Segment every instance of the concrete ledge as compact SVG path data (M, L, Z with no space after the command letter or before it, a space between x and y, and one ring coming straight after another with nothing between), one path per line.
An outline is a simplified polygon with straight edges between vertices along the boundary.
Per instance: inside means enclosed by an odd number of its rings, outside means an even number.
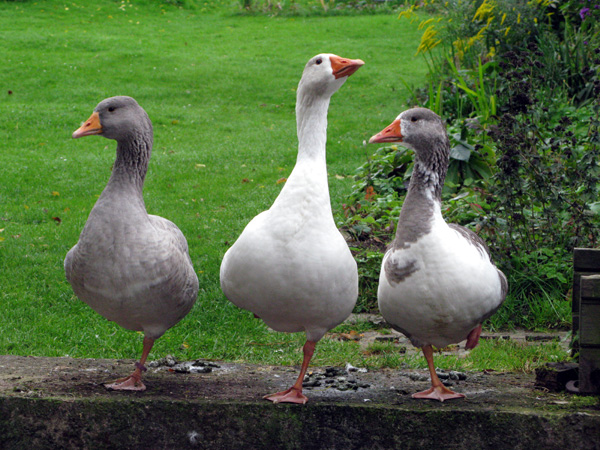
M151 369L146 377L147 391L142 393L108 392L100 384L132 370L132 361L88 360L0 356L0 449L76 448L81 449L178 449L182 448L215 449L406 449L414 448L493 449L600 449L600 404L597 398L587 399L533 391L533 377L516 374L470 374L453 388L467 395L467 399L442 403L412 400L408 394L427 387L428 381L414 381L409 372L387 370L350 374L370 387L346 391L321 386L305 392L310 399L308 405L274 405L261 399L261 395L290 386L296 375L296 369L222 363L210 373L177 373L165 367Z

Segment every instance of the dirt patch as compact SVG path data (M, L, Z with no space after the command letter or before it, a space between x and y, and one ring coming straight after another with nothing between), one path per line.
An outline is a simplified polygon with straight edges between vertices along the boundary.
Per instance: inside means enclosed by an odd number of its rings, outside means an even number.
M444 402L412 400L410 394L430 386L423 370L392 370L362 371L350 368L312 367L313 379L321 378L323 382L304 391L311 401L306 405L274 405L262 399L263 395L285 389L294 382L299 368L266 366L205 361L205 373L183 373L168 365L151 366L144 377L146 392L109 392L102 384L132 372L134 361L10 356L0 356L0 449L98 448L107 449L117 448L304 449L392 449L396 448L513 449L594 449L600 447L600 401L563 394L554 394L534 389L534 375L506 373L467 373L452 380L453 390L464 393L468 398Z
M0 356L0 396L33 398L135 398L192 401L215 401L226 400L247 402L261 401L263 395L287 388L293 384L298 372L298 367L281 367L219 362L210 362L210 373L181 373L166 365L150 367L144 377L146 392L116 392L107 390L103 385L133 371L134 360L107 360L8 356ZM311 403L351 403L362 404L370 402L389 406L398 405L443 407L433 402L419 402L411 399L410 394L428 387L429 383L426 371L385 369L374 371L364 371L353 368L335 368L335 378L327 377L332 368L320 367L311 369L311 378L343 380L345 388L340 389L340 383L321 383L304 389ZM578 408L578 404L571 402L572 396L547 393L534 389L534 376L529 374L493 373L469 373L447 378L453 389L466 395L468 399L445 403L456 409L471 408L475 405L496 405L506 408L523 407L541 410Z

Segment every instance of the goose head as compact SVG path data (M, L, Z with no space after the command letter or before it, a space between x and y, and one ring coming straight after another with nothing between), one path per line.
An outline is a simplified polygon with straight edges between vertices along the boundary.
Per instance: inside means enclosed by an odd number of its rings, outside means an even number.
M415 152L417 158L426 160L431 158L433 152L442 153L442 156L447 156L449 149L448 139L445 127L440 117L429 109L423 108L414 108L403 112L388 126L378 133L370 138L369 143L388 143L399 142L411 149Z
M152 127L150 119L144 110L133 98L125 96L117 96L103 100L97 105L89 119L78 129L72 135L73 139L91 135L100 135L107 138L119 141L125 140L139 134L147 135L152 133Z
M298 89L299 93L306 91L318 96L330 97L338 90L347 79L351 75L359 69L364 63L361 59L351 59L343 58L333 54L324 53L315 56L309 60L305 67Z

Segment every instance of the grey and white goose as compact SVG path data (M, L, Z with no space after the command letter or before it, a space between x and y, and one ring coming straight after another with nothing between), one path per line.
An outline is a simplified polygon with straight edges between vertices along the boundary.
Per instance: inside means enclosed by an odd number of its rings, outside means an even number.
M224 256L220 271L221 287L226 297L237 306L252 312L274 330L285 332L306 332L306 342L303 348L304 357L299 376L292 388L264 397L274 402L306 403L307 397L302 394L302 382L317 343L327 331L344 321L350 314L355 304L358 293L358 280L357 267L345 240L336 227L331 210L326 162L327 115L330 98L354 72L364 64L361 60L344 59L332 54L320 54L310 59L304 69L297 91L296 113L297 117L298 151L297 162L285 185L269 210L262 212L251 220L237 240Z
M117 141L116 158L109 181L92 210L76 244L67 254L64 263L66 276L77 296L101 315L127 329L143 331L144 337L142 355L132 375L105 386L117 390L146 390L141 380L145 362L154 342L188 313L196 300L199 284L188 253L187 241L177 226L169 220L147 213L142 194L143 186L153 143L153 132L150 118L132 97L119 96L106 99L99 103L88 120L73 135L73 139L96 134Z
M428 390L414 394L412 398L428 398L442 401L465 396L444 387L435 371L432 345L439 348L466 340L466 349L472 349L478 344L482 322L495 313L505 299L508 287L506 277L491 261L489 251L484 241L469 229L455 224L446 224L441 213L441 193L448 167L450 145L444 124L438 115L425 108L415 108L403 112L390 125L370 139L370 143L400 142L415 152L415 163L408 190L400 215L395 238L383 258L378 289L378 301L381 314L393 327L407 336L415 346L421 348L427 361L432 385Z

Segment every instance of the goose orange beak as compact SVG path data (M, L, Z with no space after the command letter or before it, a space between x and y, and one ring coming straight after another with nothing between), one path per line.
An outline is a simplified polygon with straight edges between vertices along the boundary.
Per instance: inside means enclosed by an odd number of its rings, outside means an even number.
M330 56L331 66L332 66L333 74L336 79L349 76L358 70L365 63L359 59L348 59L339 57L334 55L335 56Z
M96 112L94 112L85 123L72 134L72 138L78 138L91 135L96 135L102 133L102 127L100 123L99 114Z
M398 142L402 142L403 136L401 133L401 126L399 118L393 122L387 127L383 130L370 138L369 143L379 143Z

